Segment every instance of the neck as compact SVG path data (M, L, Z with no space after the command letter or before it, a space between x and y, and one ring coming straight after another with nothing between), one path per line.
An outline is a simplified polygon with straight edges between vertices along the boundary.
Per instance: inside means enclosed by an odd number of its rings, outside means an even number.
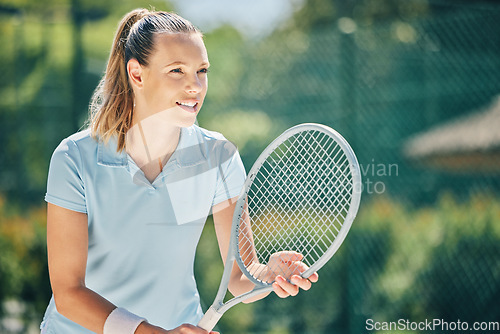
M172 126L163 121L157 117L150 117L133 121L132 126L126 135L126 151L132 158L140 168L152 163L157 164L159 160L162 165L166 163L177 147L179 140L181 128Z

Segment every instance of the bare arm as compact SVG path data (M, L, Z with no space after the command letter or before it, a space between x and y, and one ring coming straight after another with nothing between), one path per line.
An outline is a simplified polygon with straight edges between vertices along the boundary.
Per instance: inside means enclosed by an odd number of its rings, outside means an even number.
M221 256L225 265L226 260L229 247L230 238L233 214L235 209L237 198L233 198L223 202L214 206L213 210L213 218ZM236 296L252 290L254 285L240 270L236 263L232 270L228 288L231 293ZM246 303L265 297L264 295L258 297L260 298L245 301ZM252 259L256 261L256 257Z
M108 315L116 306L85 286L85 274L87 258L88 240L88 230L87 215L60 207L49 203L47 215L47 242L50 279L56 305L58 312L73 321L97 333L102 333L104 323Z

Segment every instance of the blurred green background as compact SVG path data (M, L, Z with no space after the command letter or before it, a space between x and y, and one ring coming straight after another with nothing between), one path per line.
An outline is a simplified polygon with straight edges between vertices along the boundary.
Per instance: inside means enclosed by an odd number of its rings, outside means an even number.
M177 11L203 29L211 65L209 92L198 122L203 127L221 132L238 146L247 169L270 141L289 126L304 122L326 123L345 136L357 154L361 165L364 188L360 212L345 243L329 264L320 271L320 280L311 291L283 301L273 295L255 304L237 306L226 313L217 327L223 333L367 333L366 320L385 321L439 319L450 322L500 322L500 99L500 5L499 1L459 0L356 0L194 1L0 0L0 297L0 333L35 333L51 294L46 263L44 196L50 155L61 140L81 128L86 118L89 99L103 72L115 29L121 16L137 6ZM201 240L195 267L205 310L214 298L223 268L210 219Z

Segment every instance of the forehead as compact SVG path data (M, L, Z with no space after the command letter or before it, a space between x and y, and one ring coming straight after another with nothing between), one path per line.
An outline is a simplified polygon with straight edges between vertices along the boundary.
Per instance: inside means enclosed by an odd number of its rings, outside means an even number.
M194 63L200 64L208 61L208 55L201 34L195 33L163 33L154 35L154 44L155 46L154 51L151 55L150 60L154 62L162 62L169 63L173 62Z

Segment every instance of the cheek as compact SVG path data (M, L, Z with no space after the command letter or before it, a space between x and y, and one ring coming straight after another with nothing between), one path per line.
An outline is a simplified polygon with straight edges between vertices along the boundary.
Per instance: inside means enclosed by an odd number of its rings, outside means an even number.
M179 79L174 78L167 76L163 78L162 79L162 80L158 82L158 86L160 86L160 85L164 88L172 89L177 87L177 88L181 86L182 83L181 83Z
M204 94L206 94L206 93L208 89L208 78L204 78L204 80L202 82Z
M160 80L156 82L152 89L156 91L157 95L161 96L161 98L170 97L177 94L179 90L179 87L181 87L181 83L177 80L173 80L170 78L165 79L165 78L162 80Z

